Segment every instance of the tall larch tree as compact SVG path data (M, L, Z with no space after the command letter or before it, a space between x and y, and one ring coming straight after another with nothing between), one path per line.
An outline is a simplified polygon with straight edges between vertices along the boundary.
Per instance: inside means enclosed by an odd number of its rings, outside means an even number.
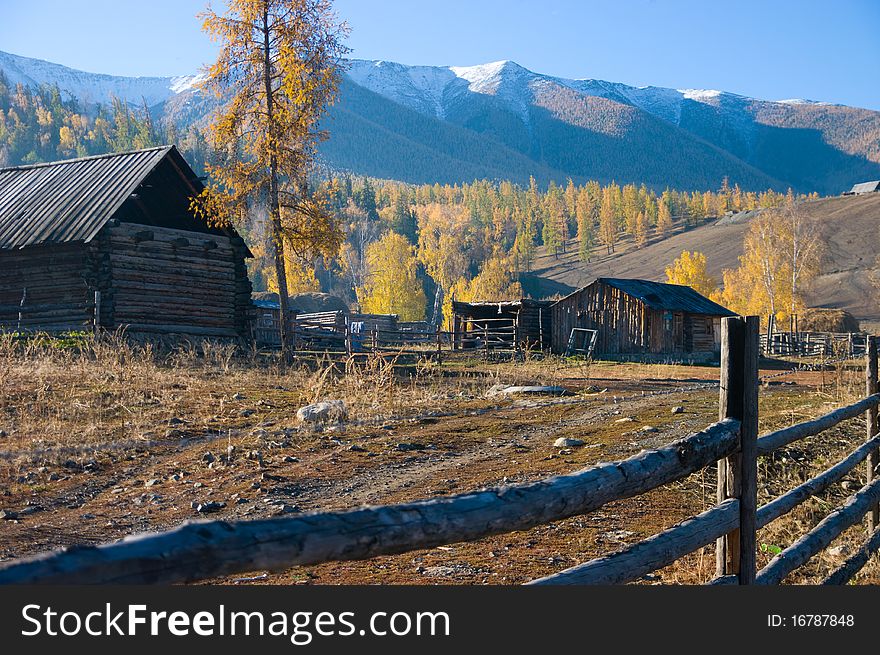
M606 248L608 254L613 253L617 237L618 230L614 205L614 193L612 187L604 187L602 194L602 199L599 216L599 229L600 239L602 243Z
M578 246L578 257L580 261L585 263L590 261L595 243L595 217L598 212L595 199L587 186L582 186L578 192L576 202L576 210Z
M194 205L199 212L219 222L232 222L252 209L265 207L281 310L281 341L283 354L288 355L288 296L285 249L302 258L317 254L335 256L342 241L342 230L324 202L311 193L306 180L319 142L326 136L317 125L337 93L343 57L349 51L342 43L348 27L336 19L330 0L227 0L225 14L217 14L209 7L200 15L204 30L221 46L217 61L207 69L204 86L224 101L209 127L218 162L206 166L212 182Z

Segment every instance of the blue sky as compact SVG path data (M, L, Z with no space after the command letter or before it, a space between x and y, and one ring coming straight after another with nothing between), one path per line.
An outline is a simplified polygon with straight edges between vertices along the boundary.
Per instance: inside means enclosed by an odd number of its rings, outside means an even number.
M468 65L509 58L537 72L567 77L604 79L632 84L690 88L714 88L767 99L798 97L880 109L880 85L876 84L880 50L880 0L731 0L725 3L709 0L336 0L337 13L350 24L352 56L413 64ZM214 57L214 46L202 32L195 14L203 8L206 0L0 0L0 50L45 59L88 71L127 75L171 75L191 72Z

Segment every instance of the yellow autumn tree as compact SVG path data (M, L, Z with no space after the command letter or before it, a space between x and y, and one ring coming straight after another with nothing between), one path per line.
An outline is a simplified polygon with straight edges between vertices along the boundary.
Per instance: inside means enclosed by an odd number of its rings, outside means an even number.
M668 283L691 287L699 293L707 297L716 292L717 286L716 280L707 273L707 261L705 255L697 251L691 252L683 251L673 264L665 269Z
M319 141L326 136L318 125L328 105L334 101L339 83L341 59L348 50L341 42L348 28L337 20L329 0L226 0L223 16L209 8L200 15L204 29L220 46L218 60L208 68L203 86L224 101L208 128L217 159L206 167L212 181L193 205L195 210L210 220L229 224L247 213L249 208L265 205L267 227L280 301L282 351L288 352L287 317L287 250L303 260L319 255L334 257L343 238L340 228L327 206L310 191L306 180Z
M819 233L815 226L807 221L790 193L781 203L781 208L764 211L752 220L744 238L743 251L738 269L724 272L724 304L740 314L746 309L750 313L765 316L773 315L780 322L805 308L804 294L819 272L823 248Z
M417 274L418 263L412 246L406 238L389 230L382 238L369 245L366 250L366 261L367 275L363 286L356 291L363 312L378 314L397 314L403 321L419 321L425 318L426 298Z

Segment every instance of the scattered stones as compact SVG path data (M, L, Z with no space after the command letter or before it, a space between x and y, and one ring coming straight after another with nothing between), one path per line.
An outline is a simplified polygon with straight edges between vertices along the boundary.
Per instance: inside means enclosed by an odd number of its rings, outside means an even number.
M644 425L640 430L641 432L648 433L655 433L659 432L659 429L653 426L648 425Z
M423 575L430 577L467 577L477 575L481 573L481 569L465 564L452 564L450 565L442 565L426 567L422 572Z
M238 416L243 418L247 418L251 416L255 413L254 410L248 409L243 409L238 412Z
M168 424L170 426L175 426L184 424L184 421L178 417L173 417L169 419Z
M287 514L296 513L300 511L298 507L294 505L284 504L276 508L275 515L282 515Z
M615 420L615 423L630 423L635 422L635 419L631 417L623 417Z
M425 450L425 445L418 443L399 443L394 446L396 450L404 452Z
M347 413L344 401L340 400L331 400L311 404L300 408L297 412L296 416L299 421L305 423L323 423L331 421L344 421L347 417Z
M16 520L18 517L18 513L14 511L10 510L0 510L0 520Z
M215 456L210 452L205 452L202 457L202 461L208 464L215 462L216 460Z
M201 482L195 482L193 486L194 489L198 489L204 487L204 484Z
M680 406L676 406L671 409L671 413L674 414L680 414L684 413L684 407Z
M601 536L605 540L618 542L627 540L629 538L635 535L637 533L627 530L619 529L603 533Z
M239 392L240 393L235 393L232 397L232 399L238 401L245 400L246 396Z
M354 452L366 452L366 449L356 444L352 444L348 449L349 451Z
M227 448L227 457L228 459L232 459L236 451L236 446L234 445L229 445Z
M213 502L202 503L192 502L191 507L201 514L214 513L226 507L226 502Z
M88 513L86 513L81 515L81 519L86 520L92 520L96 518L94 514Z
M841 557L845 557L850 554L850 549L847 545L843 544L835 547L830 548L826 551L830 556L839 558Z
M299 462L299 458L292 456L285 456L282 461L286 463L294 463Z
M145 488L146 487L151 487L157 485L161 483L161 479L150 479L144 483Z
M1 429L0 430L0 438L6 438L8 435L6 431Z
M554 447L560 448L564 448L577 447L585 445L585 443L583 440L572 438L560 437L553 443Z

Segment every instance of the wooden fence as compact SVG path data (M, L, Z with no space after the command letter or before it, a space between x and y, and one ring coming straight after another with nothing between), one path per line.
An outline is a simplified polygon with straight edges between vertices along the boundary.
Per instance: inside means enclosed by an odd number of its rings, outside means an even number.
M864 333L792 332L775 332L771 334L761 334L760 339L761 352L766 355L781 355L815 357L838 357L853 358L865 356L868 335Z
M758 317L724 319L722 326L722 355L719 421L699 432L660 448L643 451L632 457L535 482L410 503L251 521L190 522L170 531L130 537L120 542L94 547L78 547L6 564L0 570L0 583L179 583L256 570L282 570L288 567L396 554L521 530L597 510L609 502L637 496L718 463L717 505L628 548L534 581L529 584L616 584L630 582L716 541L716 584L777 584L832 542L839 534L868 516L868 537L861 548L824 580L829 584L845 584L880 546L878 523L879 480L874 477L880 445L877 421L877 344L872 337L867 343L866 398L821 417L758 437ZM757 507L757 458L863 414L867 420L867 441L837 464L763 506ZM867 484L762 569L756 570L756 531L832 485L867 460Z

